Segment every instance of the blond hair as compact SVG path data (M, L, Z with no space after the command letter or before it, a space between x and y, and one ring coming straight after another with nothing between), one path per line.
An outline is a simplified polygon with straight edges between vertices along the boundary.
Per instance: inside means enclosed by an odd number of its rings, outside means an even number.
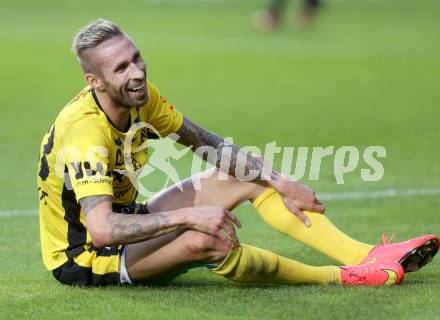
M90 72L92 67L89 61L84 60L82 54L84 50L96 47L105 41L117 36L124 35L123 31L115 24L108 20L102 19L98 19L88 23L85 27L81 28L75 36L72 45L72 51L75 55L80 63L82 67L84 72Z

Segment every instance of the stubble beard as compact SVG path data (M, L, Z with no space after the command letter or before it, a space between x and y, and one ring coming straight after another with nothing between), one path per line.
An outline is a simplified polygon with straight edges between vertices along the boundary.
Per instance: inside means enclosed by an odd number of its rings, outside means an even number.
M119 90L114 90L114 89L111 85L107 84L107 90L106 90L109 97L113 103L114 106L120 109L127 110L129 110L133 108L137 108L141 107L147 103L148 99L148 91L146 91L146 96L144 97L146 98L141 101L137 101L133 99L131 99L127 96L125 96L129 94L123 89Z

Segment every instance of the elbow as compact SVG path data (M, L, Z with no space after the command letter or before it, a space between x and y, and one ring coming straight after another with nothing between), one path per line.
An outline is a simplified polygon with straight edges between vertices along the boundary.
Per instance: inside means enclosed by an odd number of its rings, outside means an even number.
M112 245L109 234L109 231L104 228L98 228L100 229L93 230L89 230L92 242L94 247L99 248L100 248Z
M112 245L111 228L107 221L108 213L104 212L90 212L86 217L86 227L92 241L93 247L100 248Z
M106 239L97 238L99 237L93 237L92 235L92 242L94 247L96 248L100 248L105 247L109 245L105 240Z

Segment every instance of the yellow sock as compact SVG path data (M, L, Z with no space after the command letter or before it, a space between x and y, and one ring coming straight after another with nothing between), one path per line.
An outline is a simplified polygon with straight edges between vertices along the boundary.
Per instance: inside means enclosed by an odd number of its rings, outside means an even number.
M249 283L269 283L292 284L309 284L313 283L320 284L328 284L341 283L340 276L340 268L335 266L319 267L308 266L299 262L282 257L268 251L248 245L243 244L238 247L232 249L226 258L222 261L218 267L211 270L216 273L233 281Z
M254 201L253 205L265 221L274 228L279 231L310 246L345 265L350 265L357 264L363 260L371 250L373 246L354 240L335 227L325 215L319 213L305 212L313 224L310 228L305 227L302 221L293 214L286 208L280 195L273 188L268 188Z

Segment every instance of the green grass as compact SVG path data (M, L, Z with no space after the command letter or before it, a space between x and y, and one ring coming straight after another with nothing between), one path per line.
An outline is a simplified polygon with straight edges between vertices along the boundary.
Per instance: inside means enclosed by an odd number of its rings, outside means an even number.
M37 208L36 167L40 140L61 108L83 85L80 69L69 50L71 40L76 30L91 19L104 17L115 20L131 35L141 49L149 65L149 77L175 105L191 119L224 136L232 136L237 144L262 146L275 139L280 146L304 146L353 145L362 149L370 145L381 145L387 148L384 179L378 182L361 182L359 169L347 176L345 185L337 185L332 174L332 160L325 160L319 181L303 181L321 192L333 192L438 187L440 179L438 140L439 133L440 31L438 16L439 1L429 0L422 2L404 0L376 1L329 1L313 29L302 32L287 25L272 34L261 34L251 29L252 13L265 5L262 1L189 2L179 1L156 4L146 1L17 1L7 2L0 0L0 32L2 105L0 111L2 122L1 133L3 153L0 174L0 211ZM351 288L308 286L247 286L232 284L203 269L196 269L179 278L174 286L163 288L134 287L130 288L81 289L62 286L44 269L39 249L38 220L36 216L0 217L0 318L117 318L191 319L196 318L223 319L362 318L439 319L438 293L440 289L440 275L438 259L418 273L409 274L401 288ZM327 212L333 221L355 238L372 243L378 242L382 232L396 233L399 240L425 233L439 233L437 210L440 204L439 196L327 202ZM333 261L277 233L262 222L249 206L236 210L245 227L239 234L243 241L307 263L323 265ZM188 157L176 164L183 178L189 174ZM148 182L154 186L160 185L159 176Z

